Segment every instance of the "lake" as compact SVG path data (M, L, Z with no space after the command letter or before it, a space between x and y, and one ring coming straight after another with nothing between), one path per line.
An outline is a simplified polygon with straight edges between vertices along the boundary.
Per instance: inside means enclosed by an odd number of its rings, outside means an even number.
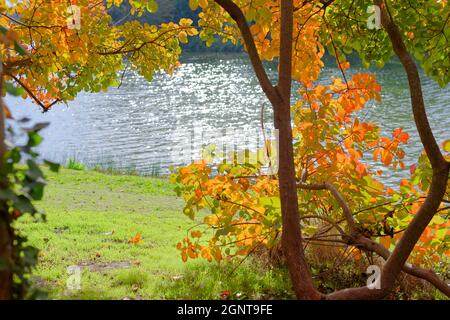
M58 105L44 115L31 101L10 97L5 98L15 118L26 116L37 122L46 121L52 124L42 132L45 139L39 149L42 156L47 159L63 163L72 157L90 167L97 165L128 171L132 170L142 174L167 173L171 165L180 165L199 155L202 144L219 142L238 146L255 147L261 141L261 110L264 105L264 119L269 129L271 121L271 111L268 103L260 88L245 54L191 54L183 57L181 68L173 75L156 75L154 81L149 83L136 74L127 73L121 86L106 93L83 93L67 105ZM402 127L411 135L410 144L405 148L407 152L406 165L412 164L421 152L422 148L413 121L406 78L401 65L394 60L381 70L373 69L382 87L382 104L371 103L363 112L362 117L378 123L384 132L392 132L393 128ZM450 138L450 120L448 109L450 94L448 87L443 89L422 74L423 86L428 114L434 132L439 142ZM334 65L332 60L328 59L326 68L322 76L326 83L332 75L340 76L340 72ZM395 184L406 172L395 171L389 174L389 184ZM267 64L268 73L273 80L276 76L276 63ZM356 64L349 73L365 71Z

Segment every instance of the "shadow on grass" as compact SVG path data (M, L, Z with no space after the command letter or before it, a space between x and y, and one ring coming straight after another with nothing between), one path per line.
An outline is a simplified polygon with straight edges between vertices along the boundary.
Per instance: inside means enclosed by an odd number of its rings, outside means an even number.
M162 299L274 299L293 299L294 297L290 284L287 270L283 268L268 268L255 261L249 261L241 265L236 269L236 263L225 263L218 265L215 263L205 263L189 266L183 274L161 282L159 288L162 294Z

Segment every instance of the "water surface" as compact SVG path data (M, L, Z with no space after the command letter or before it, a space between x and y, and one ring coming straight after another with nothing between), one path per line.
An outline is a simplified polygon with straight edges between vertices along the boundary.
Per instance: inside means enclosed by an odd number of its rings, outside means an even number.
M49 112L42 114L35 104L18 98L6 97L14 117L28 116L34 121L48 121L52 124L43 131L44 141L40 149L42 157L62 163L73 157L91 167L98 164L126 170L133 169L142 174L148 174L156 171L162 173L168 172L170 166L186 162L187 157L176 157L182 146L188 146L199 127L205 132L217 133L210 139L203 137L203 142L217 142L222 133L228 133L222 142L253 147L256 142L252 137L260 132L261 122L261 107L265 106L264 118L270 124L271 112L268 103L258 84L247 58L244 54L199 54L184 56L182 66L173 76L157 75L153 82L149 83L139 76L131 73L126 76L120 88L113 88L107 93L83 93L67 105L57 105ZM414 163L422 148L414 126L407 83L403 70L398 62L392 62L381 70L374 69L383 88L383 100L381 104L370 103L362 116L379 124L385 132L391 132L393 128L402 127L411 135L410 144L406 147L407 155L406 164ZM428 113L433 130L439 142L450 138L450 120L448 109L450 93L448 88L442 89L431 80L422 75L423 85ZM321 78L328 81L332 75L340 76L339 70L330 61ZM272 80L276 77L276 64L268 64L267 69ZM394 184L403 174L399 172L389 173L389 181ZM192 155L197 155L202 143L196 143L191 151ZM366 70L353 66L349 73Z

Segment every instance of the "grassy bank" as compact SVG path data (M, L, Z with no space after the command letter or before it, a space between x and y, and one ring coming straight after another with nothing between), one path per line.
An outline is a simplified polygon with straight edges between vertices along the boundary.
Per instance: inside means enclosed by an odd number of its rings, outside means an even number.
M49 183L46 188L44 200L36 205L47 213L47 223L24 219L18 225L28 235L31 244L41 249L39 263L33 274L34 283L48 292L50 298L63 299L217 299L222 291L228 291L237 298L292 298L292 293L289 288L286 271L282 269L270 270L248 262L243 264L230 276L233 265L224 263L220 266L200 260L183 263L175 247L177 242L184 237L187 228L192 225L191 221L181 213L182 203L174 194L172 185L164 179L117 175L109 175L91 171L81 171L64 169L58 174L46 171ZM67 290L67 281L70 275L66 269L70 266L79 266L81 270L81 290ZM138 233L143 241L134 245L128 241Z
M45 170L49 182L45 192L44 200L35 204L47 213L47 222L37 222L30 218L22 218L17 226L29 237L30 243L41 250L38 265L32 276L34 284L48 293L50 299L218 299L223 292L227 291L232 299L269 299L273 298L288 299L293 298L288 274L285 268L271 268L261 262L259 258L250 257L236 269L237 262L223 262L219 265L202 260L183 262L175 246L185 235L187 229L195 223L182 214L183 202L174 195L172 186L166 179L121 175L112 175L94 171L62 169L58 175ZM341 266L339 271L333 269L334 263L320 258L326 251L320 251L318 256L310 262L317 286L324 292L365 284L364 268L360 270L355 265ZM387 299L443 299L442 295L428 285L415 281L403 280ZM81 272L80 290L68 290L67 283L71 275L67 269L72 266L78 267ZM141 242L136 243L129 242L139 234Z

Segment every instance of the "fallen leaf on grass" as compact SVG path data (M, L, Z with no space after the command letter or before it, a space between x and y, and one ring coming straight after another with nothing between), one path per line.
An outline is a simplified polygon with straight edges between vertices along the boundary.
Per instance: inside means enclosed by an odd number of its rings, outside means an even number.
M130 238L128 242L134 244L138 244L143 242L143 239L142 241L139 231L135 236Z
M138 266L141 265L141 261L137 260L135 260L131 262L133 263L133 264Z
M224 291L220 293L219 296L221 300L229 300L230 294L230 292L228 291Z

